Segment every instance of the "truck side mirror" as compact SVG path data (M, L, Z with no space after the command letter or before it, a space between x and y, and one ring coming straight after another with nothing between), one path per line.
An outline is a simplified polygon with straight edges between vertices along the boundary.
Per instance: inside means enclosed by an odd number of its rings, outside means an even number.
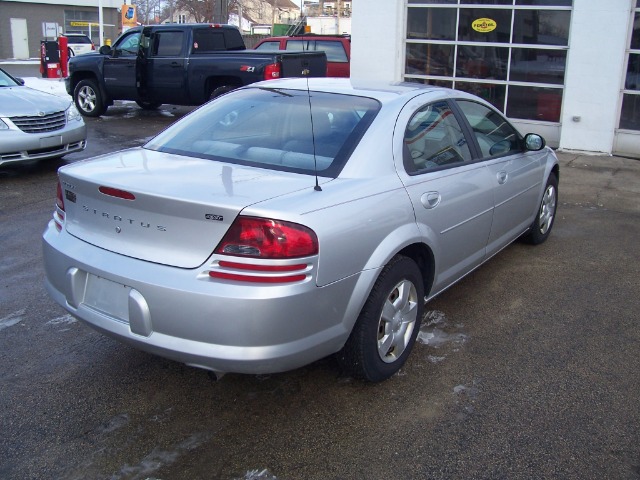
M99 52L100 54L105 55L112 55L113 52L112 51L111 47L107 45L104 45L100 47Z

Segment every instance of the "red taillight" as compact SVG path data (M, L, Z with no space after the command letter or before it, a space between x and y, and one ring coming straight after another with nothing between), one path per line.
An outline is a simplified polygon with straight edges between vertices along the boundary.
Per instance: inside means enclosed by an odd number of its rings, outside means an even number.
M280 64L276 62L277 63L270 64L265 67L264 72L264 78L265 80L274 79L280 78L281 71L280 66Z
M91 50L95 50L95 46L93 43L91 46Z
M215 250L215 253L245 257L268 259L283 259L304 257L318 254L318 242L316 234L310 229L302 225L289 222L262 218L240 216L235 220L222 240Z
M58 182L57 187L57 195L56 204L59 209L64 212L65 211L63 195L62 194L62 188L60 182Z
M53 216L54 222L57 230L60 232L62 231L64 220L65 222L65 212L64 199L62 191L62 187L60 182L58 182L57 186L56 205L56 209Z
M110 196L127 200L135 200L135 195L129 192L122 190L110 187L100 186L99 190L102 194Z
M224 261L220 261L217 265L221 269L216 269L208 272L209 276L213 278L243 282L270 284L300 282L306 279L309 266L306 264L282 265L270 265L248 264Z

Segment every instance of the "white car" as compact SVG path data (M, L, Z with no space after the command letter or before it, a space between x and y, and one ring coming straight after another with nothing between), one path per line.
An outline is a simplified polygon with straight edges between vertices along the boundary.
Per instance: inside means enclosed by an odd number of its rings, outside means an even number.
M371 381L382 381L397 372L407 358L418 333L425 303L522 236L534 244L545 242L551 231L556 212L559 169L557 158L538 134L521 135L499 112L480 98L455 90L415 84L359 84L348 79L315 78L272 80L237 89L192 112L143 146L64 166L59 171L57 207L43 237L47 291L61 306L96 329L146 351L217 372L264 373L293 369L334 353L349 374Z
M68 51L69 57L91 52L91 51L95 51L95 46L92 40L85 34L68 33L63 35L68 38Z
M13 77L0 68L0 165L18 162L58 158L70 153L83 150L86 145L87 132L85 123L75 106L70 100L24 86L21 79Z

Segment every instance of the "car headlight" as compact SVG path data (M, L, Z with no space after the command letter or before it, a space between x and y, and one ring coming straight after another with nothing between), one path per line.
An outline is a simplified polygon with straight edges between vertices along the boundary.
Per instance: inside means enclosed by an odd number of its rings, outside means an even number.
M70 122L74 120L82 120L81 116L79 112L73 103L72 103L68 109L67 110L67 121Z
M0 130L8 130L9 128L9 127L1 118L0 120Z

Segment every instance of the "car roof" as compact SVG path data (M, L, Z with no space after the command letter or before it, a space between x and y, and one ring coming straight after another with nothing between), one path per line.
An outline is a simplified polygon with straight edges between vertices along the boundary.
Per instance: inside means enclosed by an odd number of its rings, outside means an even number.
M348 39L352 38L350 34L327 34L305 33L300 34L290 35L276 36L268 37L262 40L285 39L292 39L305 37L316 38L322 38L343 39L341 38Z
M365 80L350 78L315 77L310 79L300 78L288 78L264 81L252 84L243 88L266 88L306 90L342 94L373 98L383 103L388 103L398 101L407 101L419 95L430 93L434 100L439 98L452 97L470 98L483 101L474 96L460 91L437 86L406 82L388 82Z

